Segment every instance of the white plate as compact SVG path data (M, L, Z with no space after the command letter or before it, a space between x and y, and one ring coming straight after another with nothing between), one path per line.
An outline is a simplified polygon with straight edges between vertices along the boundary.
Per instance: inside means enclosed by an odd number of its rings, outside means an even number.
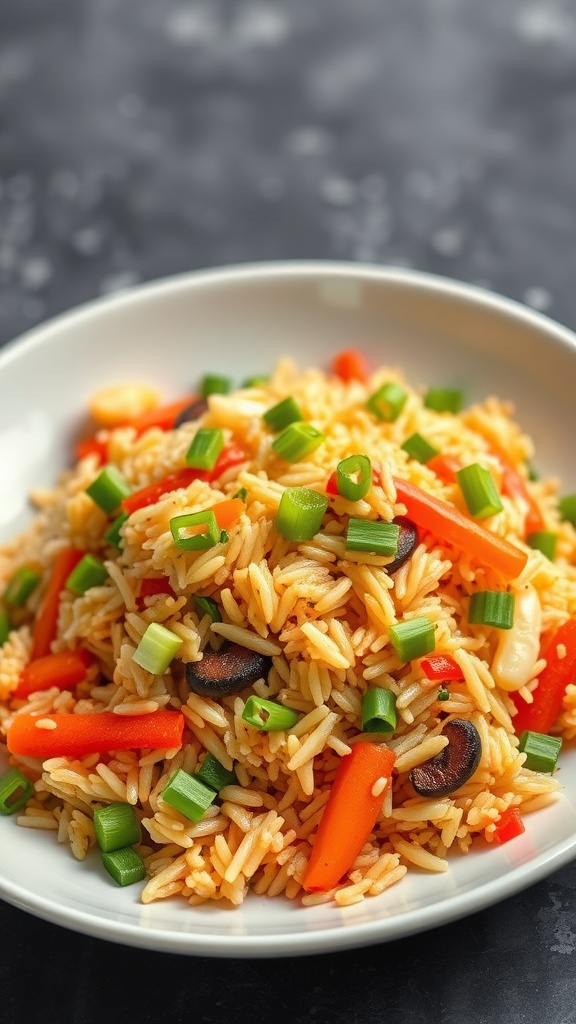
M536 463L542 472L561 475L567 492L576 490L572 445L576 339L569 331L516 304L474 288L424 274L347 264L291 263L226 269L181 276L138 288L61 316L3 349L0 356L0 536L9 537L28 515L26 495L32 486L52 484L58 469L66 464L90 394L103 384L136 378L155 382L167 397L176 397L193 387L203 372L216 369L240 380L250 374L271 369L278 356L289 353L299 365L326 365L334 352L351 345L361 346L375 365L379 361L404 367L411 384L462 385L469 400L493 394L513 400L520 423L537 441ZM49 834L20 829L11 818L0 818L0 897L28 912L77 931L124 944L179 953L227 957L265 957L319 953L380 942L422 931L469 914L531 885L576 856L576 750L563 749L559 774L565 788L559 803L528 816L526 833L503 847L479 850L452 860L450 871L441 876L413 872L383 895L342 910L328 904L309 909L287 901L250 898L236 911L217 905L192 909L176 900L144 906L138 902L138 886L120 889L112 884L95 856L80 864Z

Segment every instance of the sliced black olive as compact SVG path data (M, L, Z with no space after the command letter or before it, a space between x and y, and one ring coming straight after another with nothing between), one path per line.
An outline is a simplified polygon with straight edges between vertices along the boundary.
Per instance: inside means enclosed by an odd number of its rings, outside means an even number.
M394 573L410 558L418 543L418 535L416 527L412 521L402 516L394 517L393 523L397 524L400 528L397 552L392 562L386 565L386 571L390 574Z
M234 643L224 645L217 651L205 649L202 661L186 664L186 680L191 690L198 695L216 698L235 693L250 685L258 679L266 678L271 664L270 658Z
M206 399L200 398L193 401L179 413L174 422L174 428L177 428L184 423L196 420L208 410L208 403Z
M471 778L479 764L481 753L481 740L476 727L468 720L453 719L444 725L443 734L449 738L448 745L436 756L412 769L409 778L416 792L423 796L431 797L448 795L457 790Z

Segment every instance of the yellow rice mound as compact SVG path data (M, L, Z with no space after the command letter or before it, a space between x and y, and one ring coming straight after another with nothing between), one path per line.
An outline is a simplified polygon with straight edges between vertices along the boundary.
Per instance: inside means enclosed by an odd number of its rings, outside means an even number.
M346 525L350 516L389 521L406 510L396 499L397 476L466 511L457 483L446 483L400 447L416 431L443 453L485 466L499 482L495 445L524 476L533 450L509 405L494 396L457 414L435 412L424 406L425 387L407 382L396 368L380 367L366 383L344 381L319 369L300 369L283 360L265 384L211 397L202 418L165 432L155 427L138 436L130 426L107 430L109 458L134 490L185 465L185 456L198 426L215 427L246 452L246 459L211 485L199 480L132 514L124 526L120 552L103 540L111 521L85 492L101 468L92 454L64 473L54 490L33 495L37 513L29 531L0 550L0 583L23 564L41 565L43 577L0 651L0 736L18 714L88 714L106 710L127 716L178 708L185 717L184 745L179 750L141 750L40 761L11 758L34 782L34 795L16 818L19 825L54 831L80 861L95 844L93 811L103 804L124 800L134 807L143 827L139 851L148 872L140 897L146 903L172 896L195 905L211 899L238 906L249 892L313 903L332 899L342 906L381 893L410 870L447 871L451 853L489 845L502 812L519 805L523 815L554 800L561 786L555 776L527 770L514 733L512 696L496 685L491 670L500 630L467 621L468 597L475 590L502 589L502 579L471 556L422 531L413 556L392 576L386 570L391 558L346 549ZM338 885L328 893L306 894L301 886L315 835L339 763L362 734L361 699L369 687L382 687L394 693L399 724L393 734L380 737L397 755L392 782L383 790L380 816L362 851ZM32 627L57 552L70 545L97 554L106 562L108 580L80 596L63 592L54 651L83 646L96 657L87 679L71 691L48 690L19 701L11 696L30 655ZM542 480L525 484L539 503L547 528L559 534L554 562L523 541L526 510L521 500L502 496L503 510L483 524L527 553L527 565L513 587L530 584L540 596L542 642L576 612L576 531L557 514L558 481ZM309 541L297 544L282 538L273 525L284 488L303 486L323 493L339 460L356 453L368 455L379 474L365 498L356 502L332 496L320 531ZM182 667L228 639L271 657L271 672L245 690L217 701L191 693ZM483 744L479 766L468 782L452 794L433 799L416 794L408 773L444 748L443 725L453 717L472 721ZM209 751L237 776L237 784L227 786L197 824L163 801L162 791L177 767L193 774ZM434 625L436 652L455 657L465 681L448 683L449 699L438 700L439 683L428 680L419 659L403 664L389 640L392 624L423 615ZM204 551L180 550L168 526L172 516L204 509L245 489L247 506L226 541ZM262 421L262 413L289 394L297 400L304 418L325 435L325 442L300 462L286 463L271 447L276 435ZM153 676L132 659L147 625L160 622L184 641L166 673ZM287 731L263 732L242 720L245 702L252 693L298 711L298 723ZM381 422L367 407L367 398L391 379L402 384L409 397L395 422ZM576 733L576 690L569 686L555 732L570 741ZM167 576L176 597L161 594L137 601L141 579ZM198 612L192 595L212 597L221 609L222 624ZM539 661L521 693L529 700L543 663Z

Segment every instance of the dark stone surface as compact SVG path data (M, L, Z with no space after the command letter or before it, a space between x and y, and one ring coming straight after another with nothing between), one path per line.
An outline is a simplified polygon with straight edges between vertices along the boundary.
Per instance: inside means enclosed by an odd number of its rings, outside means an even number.
M126 285L194 268L283 258L336 258L409 266L483 284L544 311L572 328L576 327L575 269L576 195L576 8L567 0L97 0L3 0L0 15L0 343L61 310ZM504 903L427 934L350 953L262 962L213 961L140 951L78 936L1 903L0 1018L8 1024L83 1024L100 1019L179 1022L273 1020L372 1024L379 1021L514 1024L543 1019L556 1024L576 1021L576 867L568 867Z

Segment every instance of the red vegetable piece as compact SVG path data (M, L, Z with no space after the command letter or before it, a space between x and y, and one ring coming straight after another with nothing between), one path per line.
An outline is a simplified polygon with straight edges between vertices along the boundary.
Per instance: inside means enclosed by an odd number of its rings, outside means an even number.
M370 371L365 355L359 350L354 348L350 348L339 353L334 357L333 364L334 373L347 383L353 380L357 380L364 383L370 376Z
M103 753L133 749L172 749L181 747L184 727L184 718L181 712L162 710L142 715L122 715L111 712L101 712L90 714L56 714L42 715L20 714L15 716L8 730L7 743L9 752L16 755L45 759L56 756L82 757L91 753Z
M93 663L93 656L81 647L74 650L69 650L48 654L29 663L22 671L18 687L13 692L12 696L18 699L25 699L32 693L56 686L61 690L72 689L80 682L86 678L88 668Z
M33 633L31 655L31 661L50 653L52 642L56 635L61 593L70 574L82 558L86 552L71 548L66 548L59 552L55 560L46 592L33 627Z
M542 656L546 661L546 665L538 677L538 685L533 692L533 703L528 704L517 694L510 694L517 708L517 713L513 719L514 728L519 737L525 730L547 734L554 724L560 713L567 686L576 681L576 618L568 620L557 630Z
M525 826L522 819L520 809L516 806L512 806L502 813L494 831L494 841L500 845L507 842L525 832Z
M421 661L421 666L427 678L431 680L449 681L456 680L464 680L464 675L462 670L454 658L448 655L436 654L438 655L431 655Z
M213 469L209 471L201 470L191 467L184 467L171 473L160 479L133 492L122 500L122 509L130 515L135 511L158 502L162 496L180 488L185 488L198 479L210 482L214 481L231 468L242 463L246 460L245 452L236 445L230 445L223 449Z

